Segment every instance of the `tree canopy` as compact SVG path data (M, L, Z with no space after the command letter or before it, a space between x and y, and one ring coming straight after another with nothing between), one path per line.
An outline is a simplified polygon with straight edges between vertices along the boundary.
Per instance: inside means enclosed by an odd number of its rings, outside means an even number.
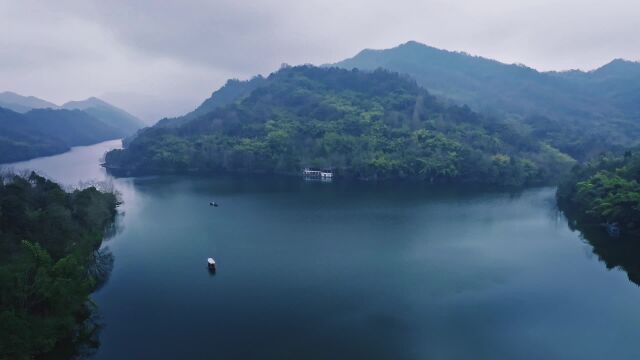
M616 224L627 235L640 235L640 154L636 151L626 151L624 155L604 154L582 165L576 166L559 188L557 195L560 205L574 220L587 224Z
M29 176L3 175L0 180L0 359L28 359L51 350L63 340L71 341L92 331L81 323L90 315L88 297L104 274L104 269L96 269L100 264L97 260L100 256L99 249L106 229L115 219L117 200L115 194L100 191L93 187L67 192L58 185L32 172Z
M476 113L464 106L445 105L407 77L382 70L370 72L308 66L284 68L259 82L251 92L232 102L191 119L181 119L176 126L163 125L145 129L123 150L112 151L106 155L107 166L113 170L129 173L156 173L198 171L233 171L238 172L297 173L305 166L333 168L339 176L367 179L413 178L431 182L467 182L518 186L554 181L573 161L551 146L533 139L511 123Z
M517 121L530 130L533 137L549 144L578 160L586 160L604 151L615 151L627 146L640 145L640 100L638 96L640 88L640 63L618 59L595 70L586 72L576 70L559 72L541 72L520 64L506 64L493 60L458 52L446 51L411 41L393 48L382 50L363 50L355 56L334 65L348 69L373 70L382 68L412 76L419 84L435 94L454 101L459 104L467 104L474 110L491 113Z

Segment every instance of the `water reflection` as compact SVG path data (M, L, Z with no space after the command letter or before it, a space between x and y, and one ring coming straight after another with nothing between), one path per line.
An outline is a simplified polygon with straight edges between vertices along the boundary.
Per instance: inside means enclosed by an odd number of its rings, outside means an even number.
M629 280L640 287L640 243L637 238L629 236L611 236L603 226L583 226L570 218L568 221L569 227L573 230L580 231L583 239L592 247L592 251L605 265L609 270L619 268L625 271Z
M89 358L95 355L101 345L100 340L100 334L104 326L98 307L91 299L85 305L81 312L76 315L77 326L74 332L67 338L63 339L50 351L36 357L37 359L56 360L81 359ZM93 252L88 271L89 276L95 281L95 287L94 292L99 290L106 285L113 271L115 260L115 256L107 246L103 246ZM118 217L113 225L106 230L105 241L123 229L121 225L121 217Z
M85 312L79 315L79 325L73 335L58 342L54 348L50 352L36 356L35 359L40 360L58 360L81 359L89 358L95 355L101 344L99 339L101 331L105 328L98 314L98 311L95 305L90 305Z
M116 237L107 241L116 264L106 285L92 295L107 326L97 338L66 353L74 356L102 344L94 359L146 358L163 359L218 357L228 359L347 358L370 359L601 359L614 354L621 359L640 359L637 345L640 292L621 272L609 272L592 257L584 257L585 244L567 226L564 216L556 212L552 187L508 194L466 186L440 187L406 183L366 183L337 180L330 184L303 181L300 177L238 176L162 176L112 180L125 202L122 209L127 212L115 229ZM633 249L624 250L604 238L602 243L585 233L599 257L607 260L607 267L623 266L631 274L628 257L638 253ZM219 274L205 273L207 256L212 256L224 266ZM212 198L223 205L215 209L208 205ZM97 336L102 328L96 320L95 332L86 331Z
M96 281L96 290L102 288L107 282L112 272L114 265L114 261L115 259L113 254L108 247L102 247L95 251L92 257L92 263L89 269L89 273L92 278Z

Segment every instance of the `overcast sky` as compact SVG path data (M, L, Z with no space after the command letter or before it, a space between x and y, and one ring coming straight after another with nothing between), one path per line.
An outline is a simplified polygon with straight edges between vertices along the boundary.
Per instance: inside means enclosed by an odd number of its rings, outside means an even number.
M355 0L210 0L171 1L149 0L54 1L0 0L0 91L10 90L26 95L34 95L57 103L94 96L102 97L148 120L185 113L196 106L229 78L244 79L256 74L267 74L286 62L293 65L303 63L324 64L352 56L364 48L388 48L412 40L450 50L458 50L511 63L522 63L541 70L593 69L615 58L640 59L640 0Z

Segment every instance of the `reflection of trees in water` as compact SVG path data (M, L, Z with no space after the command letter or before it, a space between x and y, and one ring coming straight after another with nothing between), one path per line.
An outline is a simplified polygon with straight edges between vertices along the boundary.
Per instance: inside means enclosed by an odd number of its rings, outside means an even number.
M60 340L52 350L38 357L38 359L58 359L62 360L87 358L95 354L100 345L99 334L104 325L100 322L99 311L96 304L89 300L80 313L76 315L77 326L74 332L70 337ZM113 254L107 247L96 250L92 255L92 263L87 270L89 274L95 281L95 290L97 290L106 284L112 271L114 263L114 258Z
M90 275L96 282L95 286L97 290L106 284L112 271L114 263L114 257L112 253L108 247L104 247L95 251L92 256L93 258L92 264L89 266L88 271Z
M593 225L589 226L585 225L581 225L570 219L569 226L572 230L577 230L581 232L582 236L593 248L593 253L597 255L600 260L605 263L606 267L610 269L619 267L625 271L630 281L640 286L640 241L632 236L612 237L608 235L604 227Z
M105 229L103 238L103 242L107 241L119 234L124 230L124 221L123 223L124 212L119 211L114 221L108 225Z
M97 307L93 303L89 303L81 314L79 314L77 319L79 324L72 336L65 339L60 340L51 351L36 357L36 359L58 360L83 359L93 356L97 351L100 345L99 334L104 325L99 320Z
M89 274L96 282L94 292L106 284L113 269L114 263L114 256L107 245L94 251L92 255L92 263L88 269ZM121 233L124 229L123 221L122 220L124 215L121 211L116 217L116 219L105 229L105 233L103 238L103 242L107 241L112 238Z
M85 305L81 312L76 316L77 326L73 334L67 338L60 340L52 350L37 357L39 359L57 360L80 359L88 358L95 354L100 346L99 335L104 325L100 322L99 310L96 304L89 300ZM103 287L107 282L113 269L115 257L108 247L103 247L94 251L91 255L92 259L87 271L91 278L95 280L95 291ZM123 228L121 221L116 221L107 228L105 236L105 240L112 237L121 232Z

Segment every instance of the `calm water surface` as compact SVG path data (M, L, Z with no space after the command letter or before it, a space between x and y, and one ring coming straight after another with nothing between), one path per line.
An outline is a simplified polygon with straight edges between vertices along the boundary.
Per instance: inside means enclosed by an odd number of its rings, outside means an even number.
M93 296L105 327L99 336L102 344L93 359L210 359L604 359L640 359L640 289L619 269L608 270L577 232L572 232L554 207L554 188L533 189L516 194L476 191L460 187L433 188L402 184L334 183L311 183L289 178L209 177L151 177L112 180L125 199L119 233L104 243L115 255L115 266L109 282ZM16 168L35 168L60 181L73 185L82 180L109 178L96 164L105 150L120 146L118 142L108 142L60 155L12 165ZM206 258L215 257L220 269L214 277L206 270ZM217 209L207 205L212 199L221 204Z

